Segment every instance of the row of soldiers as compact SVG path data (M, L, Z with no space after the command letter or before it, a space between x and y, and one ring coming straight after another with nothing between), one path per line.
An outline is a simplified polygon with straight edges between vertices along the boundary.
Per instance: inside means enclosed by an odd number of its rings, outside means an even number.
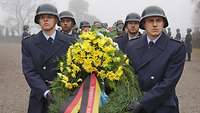
M178 27L176 30L176 36L174 37L175 40L181 41L185 43L186 50L187 56L187 61L191 61L192 46L192 33L191 35L192 29L191 28L187 28L187 33L184 40L183 40L181 36L180 30ZM171 29L170 28L166 29L168 30L167 33L167 35L171 38L173 38L172 36L171 33Z
M93 28L97 29L101 29L104 28L109 32L116 33L113 35L115 41L118 42L120 48L124 51L126 48L126 43L130 40L136 38L142 34L139 31L139 27L140 15L136 13L131 13L126 16L125 22L124 24L122 20L118 20L118 21L114 23L112 27L108 27L108 24L106 23L102 23L99 21L94 21L93 25L91 26L89 22L87 21L82 21L81 20L79 29L77 28L77 24L74 15L69 11L62 11L59 15L59 19L60 21L58 22L59 30L65 34L71 36L75 38L82 32L86 32L90 30L92 26ZM192 45L192 33L191 35L192 29L188 28L187 31L187 33L185 37L185 42L187 53L188 59L186 60L191 61ZM22 35L23 38L30 36L29 30L29 26L28 25L24 25L23 30L24 31ZM177 30L176 28L176 35L174 38L174 39L179 41L183 41L181 35L179 27ZM171 28L167 28L167 32L164 28L165 33L171 38L173 38L171 31ZM145 33L146 32L142 33L145 34Z
M140 15L136 13L131 13L126 16L125 22L124 24L122 20L118 20L118 21L114 23L112 27L108 27L108 24L106 23L102 23L99 21L94 21L93 25L91 26L89 22L87 21L82 21L81 20L79 30L77 27L77 23L76 23L74 15L69 11L62 11L59 15L59 19L60 21L58 22L59 30L65 34L71 36L75 38L77 38L80 33L89 31L91 28L91 27L95 28L96 29L100 29L105 28L108 32L116 33L113 35L115 41L119 44L119 46L122 50L123 52L126 48L126 43L132 39L136 38L142 34L139 31L139 27ZM187 30L187 33L185 37L185 42L188 59L186 60L191 61L192 45L192 37L191 33L192 31L189 27ZM29 36L30 36L29 30L29 26L28 25L24 25L23 30L24 31L22 36L23 38ZM176 28L176 35L174 38L174 39L179 41L183 41L181 35L179 27L177 30ZM167 32L164 28L165 33L171 38L172 38L171 28L167 28ZM144 35L145 33L145 32L143 33Z

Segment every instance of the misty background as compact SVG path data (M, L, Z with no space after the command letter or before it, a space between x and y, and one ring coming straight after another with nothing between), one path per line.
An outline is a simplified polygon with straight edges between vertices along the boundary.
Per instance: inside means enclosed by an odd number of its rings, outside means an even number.
M39 26L34 24L34 17L37 6L43 3L50 3L56 6L59 12L64 10L68 10L72 12L75 16L77 23L78 23L82 20L88 20L92 24L94 20L99 20L104 23L106 22L111 27L115 21L120 20L125 20L125 18L128 13L135 12L141 15L144 8L150 5L156 5L164 9L169 22L169 26L172 30L172 34L174 37L176 28L180 28L182 35L185 36L187 27L194 29L200 26L200 0L0 0L0 12L1 16L0 21L0 34L19 35L22 33L22 29L23 25L27 25L31 26L31 33L37 33Z

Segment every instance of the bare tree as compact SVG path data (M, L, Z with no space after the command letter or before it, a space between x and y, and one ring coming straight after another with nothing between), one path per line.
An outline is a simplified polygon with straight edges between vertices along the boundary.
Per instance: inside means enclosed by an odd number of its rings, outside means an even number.
M6 26L8 26L10 28L14 29L17 33L19 36L22 32L22 27L25 25L31 25L31 24L33 21L33 17L35 14L35 10L38 2L37 2L34 0L1 0L0 3L0 5L2 9L3 10L8 13L8 16L6 20Z
M196 28L200 28L200 20L199 22L200 18L200 0L191 0L194 6L194 11L193 15L194 13L193 18L193 27Z

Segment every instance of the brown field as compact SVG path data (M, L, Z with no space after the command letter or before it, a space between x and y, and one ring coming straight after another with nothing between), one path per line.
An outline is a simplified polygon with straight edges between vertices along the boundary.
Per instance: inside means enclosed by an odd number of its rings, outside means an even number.
M0 42L0 54L1 52L0 59L0 113L25 113L27 112L28 100L29 92L30 90L26 82L22 73L21 66L21 47L19 42ZM184 73L177 87L177 94L179 98L180 104L180 108L181 112L179 113L200 113L200 95L200 83L200 49L193 49L192 60L191 62L186 62Z

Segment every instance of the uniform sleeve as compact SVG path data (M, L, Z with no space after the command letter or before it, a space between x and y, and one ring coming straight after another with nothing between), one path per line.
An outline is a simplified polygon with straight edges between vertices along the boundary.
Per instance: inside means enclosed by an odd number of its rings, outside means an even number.
M178 47L178 48L171 57L169 63L163 76L164 78L161 82L157 83L153 88L146 93L144 95L141 101L141 105L142 104L145 111L151 113L162 104L170 97L171 93L174 93L176 85L180 78L183 71L185 60L186 53L185 51L185 47L183 43L182 45Z
M39 100L43 97L45 91L49 89L48 88L45 83L42 79L40 75L35 68L35 67L33 63L32 56L30 52L29 46L30 44L29 45L26 41L25 43L26 40L27 39L23 40L22 41L22 67L23 73L25 76L25 78L32 91L36 96Z

